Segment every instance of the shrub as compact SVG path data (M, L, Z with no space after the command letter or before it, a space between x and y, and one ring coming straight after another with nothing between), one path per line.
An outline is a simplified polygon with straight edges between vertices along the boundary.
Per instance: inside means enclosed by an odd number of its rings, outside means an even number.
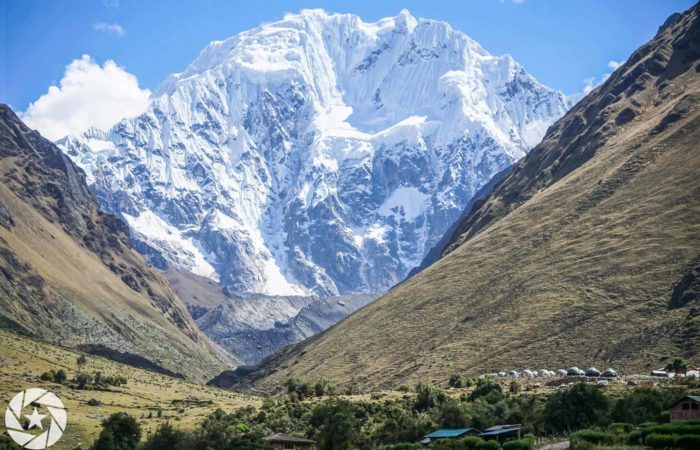
M572 434L571 439L572 442L579 442L583 441L598 445L599 444L613 444L615 440L613 436L609 434L604 432L585 429Z
M65 370L61 369L54 373L53 380L55 382L61 384L65 383L67 379L67 376Z
M626 444L631 445L641 445L643 441L643 434L641 430L637 431L634 431L628 434L625 439Z
M668 434L664 434L652 433L647 436L644 440L644 444L649 447L662 449L675 447L678 439L678 435Z
M534 438L523 438L523 439L508 441L503 444L502 449L505 450L530 450L534 448Z
M461 388L466 387L467 380L466 379L462 374L454 373L449 379L448 383L450 387L457 388Z
M469 396L469 400L473 401L479 398L484 398L487 402L492 404L496 403L504 398L504 395L500 384L496 382L488 380L480 379L477 383L476 387Z
M42 373L39 378L43 381L52 381L54 377L55 373L53 370Z
M177 448L186 438L185 433L176 429L169 423L164 423L166 424L159 425L156 431L141 448L144 450L171 450Z
M613 431L620 433L628 433L634 430L634 425L629 423L612 423L609 427L610 430Z
M459 440L459 446L458 448L466 450L473 450L478 448L478 445L485 441L481 438L476 436L469 436Z
M137 448L141 435L141 431L139 426L135 419L125 413L115 413L103 422L103 428L98 438L92 446L92 450L132 450Z
M695 450L700 449L700 435L683 435L678 438L676 442L676 446L683 449Z
M419 450L423 448L424 447L420 444L416 443L400 443L393 445L386 446L385 445L384 450Z
M500 446L497 441L489 440L488 441L484 441L477 444L476 449L481 450L497 450L501 447Z
M647 436L651 434L662 434L693 435L700 435L700 425L696 425L691 423L669 423L667 424L659 425L647 427L642 430L643 435Z
M417 395L415 400L414 407L415 411L425 411L433 407L441 405L445 402L446 397L445 393L431 384L419 383L416 387L416 391Z

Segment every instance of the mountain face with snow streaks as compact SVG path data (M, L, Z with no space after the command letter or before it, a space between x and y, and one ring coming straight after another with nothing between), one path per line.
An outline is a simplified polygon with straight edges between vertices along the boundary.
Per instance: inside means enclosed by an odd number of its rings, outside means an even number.
M157 265L170 263L183 270L214 279L238 292L274 295L331 295L384 291L405 277L445 233L477 190L496 174L519 159L542 138L547 128L569 108L566 96L540 84L509 56L492 56L476 42L443 22L414 18L407 12L373 23L362 22L357 16L306 10L222 41L211 42L184 72L169 76L156 92L148 110L139 117L125 119L107 131L94 130L59 141L60 146L86 173L90 184L103 208L126 219L138 246Z

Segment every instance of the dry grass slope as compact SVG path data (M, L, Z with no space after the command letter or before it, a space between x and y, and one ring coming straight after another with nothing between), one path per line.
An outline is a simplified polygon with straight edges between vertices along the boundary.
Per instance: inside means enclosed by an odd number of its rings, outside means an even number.
M101 213L85 182L83 173L54 145L23 125L6 105L0 105L0 244L0 327L22 330L49 341L64 345L97 344L121 351L140 355L169 370L202 380L207 379L227 366L231 361L196 328L185 307L164 278L148 266L142 256L130 248L125 225L112 216Z
M700 362L700 308L695 277L700 259L700 19L697 5L637 52L609 80L580 103L550 129L543 142L495 187L494 192L472 210L462 223L445 258L319 336L278 353L246 378L270 390L292 376L382 388L424 380L444 381L454 371L481 373L497 370L578 365L613 366L626 371L641 371L661 365L665 357L679 355L696 364ZM680 306L671 301L672 296L686 299ZM687 285L685 297L673 293Z
M229 413L244 406L261 406L260 398L237 394L216 388L183 381L117 363L100 357L86 356L87 362L80 372L91 374L99 370L105 376L121 375L127 378L127 384L108 390L77 390L68 386L39 380L41 374L52 369L64 369L71 380L77 375L77 358L81 354L68 349L55 346L4 331L0 331L3 348L0 354L0 403L5 404L18 392L31 387L42 387L56 393L61 398L68 410L68 423L66 433L54 448L58 450L75 448L80 445L85 449L94 441L101 428L101 422L111 414L118 412L127 412L138 420L145 435L155 430L158 425L167 421L182 429L192 429L218 407ZM90 406L87 402L93 397L102 403L98 406Z

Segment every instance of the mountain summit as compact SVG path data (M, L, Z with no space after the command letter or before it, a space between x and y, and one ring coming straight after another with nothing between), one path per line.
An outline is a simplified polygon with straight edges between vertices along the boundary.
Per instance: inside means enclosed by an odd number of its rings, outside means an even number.
M509 56L493 56L471 39L444 22L414 18L405 9L397 16L366 24L358 16L306 10L224 40L210 43L184 72L168 77L157 90L150 108L140 116L124 120L105 132L94 130L58 143L84 171L103 208L124 217L137 241L137 247L157 264L172 263L179 269L216 280L236 291L273 295L328 295L384 291L405 277L445 233L477 190L496 174L514 163L541 139L548 127L568 110L567 97L540 84Z
M653 40L641 47L599 87L591 92L550 128L544 139L473 204L450 235L440 260L327 331L281 351L247 374L247 381L266 387L280 386L287 378L324 379L367 387L394 387L427 380L444 382L453 373L483 374L496 371L584 366L611 366L629 372L661 367L669 357L680 356L691 365L700 363L700 145L700 6L695 6L663 28Z

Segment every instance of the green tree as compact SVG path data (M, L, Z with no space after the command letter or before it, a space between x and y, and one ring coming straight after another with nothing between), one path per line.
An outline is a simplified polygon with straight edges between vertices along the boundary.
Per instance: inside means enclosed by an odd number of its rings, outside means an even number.
M188 440L188 434L175 428L171 424L166 422L165 424L159 425L156 431L144 444L141 448L143 450L173 450L179 447L182 448L184 443Z
M85 356L83 355L81 355L77 358L76 363L78 367L78 371L80 372L87 362L87 360Z
M446 397L445 393L440 389L431 384L419 383L416 387L416 397L414 405L414 410L419 411L425 411L429 409L440 405L445 401Z
M589 427L603 424L607 421L608 401L599 388L584 383L580 383L567 390L554 393L547 401L543 415L544 424L547 431L558 432L570 432Z
M660 391L652 388L637 388L620 399L615 401L611 412L611 419L615 422L627 422L635 424L640 424L646 422L664 422L667 418L666 413L668 405L674 400L684 394L676 389Z
M55 382L61 384L65 383L67 379L67 377L66 373L64 369L61 369L54 373L53 380Z
M469 399L473 401L477 399L482 398L492 404L496 403L504 398L504 395L500 384L491 380L480 379L477 383L476 389L470 393Z
M463 406L459 402L453 401L447 401L441 406L438 419L439 423L442 428L464 428L468 426L469 422Z
M318 429L318 450L349 450L353 448L353 443L358 434L360 424L355 416L354 406L351 402L344 400L338 399L318 405L313 411L310 420L310 425Z
M135 419L125 413L115 413L103 422L102 431L93 445L91 450L132 450L136 449L141 437L141 431L139 426Z
M687 366L686 366L681 358L675 358L672 362L667 365L666 368L669 371L677 372L686 370Z

